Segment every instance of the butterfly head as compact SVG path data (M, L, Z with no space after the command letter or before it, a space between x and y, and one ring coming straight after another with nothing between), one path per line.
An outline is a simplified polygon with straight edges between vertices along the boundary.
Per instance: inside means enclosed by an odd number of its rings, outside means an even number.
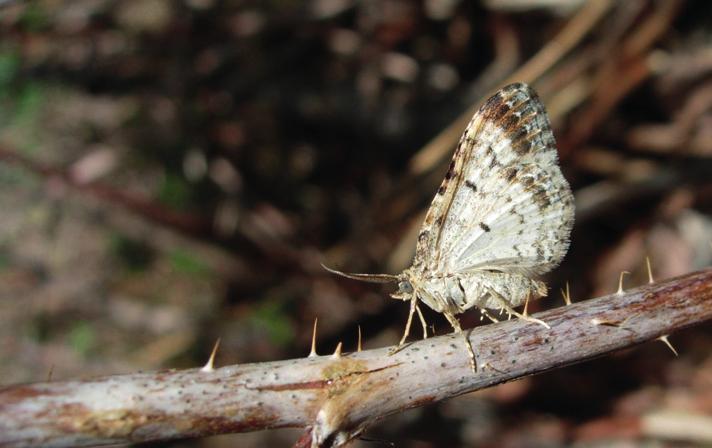
M410 276L408 270L404 271L404 272L397 276L398 290L390 295L394 299L407 301L412 299L416 289L414 286Z

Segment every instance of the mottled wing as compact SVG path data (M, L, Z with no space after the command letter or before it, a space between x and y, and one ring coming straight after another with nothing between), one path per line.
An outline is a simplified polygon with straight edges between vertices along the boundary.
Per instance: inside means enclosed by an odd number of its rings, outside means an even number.
M559 168L555 141L544 107L533 90L525 84L517 83L503 88L488 100L474 116L461 138L445 178L433 201L420 233L414 265L433 273L456 273L480 269L522 273L526 275L540 274L550 270L560 262L568 248L574 210L572 193Z

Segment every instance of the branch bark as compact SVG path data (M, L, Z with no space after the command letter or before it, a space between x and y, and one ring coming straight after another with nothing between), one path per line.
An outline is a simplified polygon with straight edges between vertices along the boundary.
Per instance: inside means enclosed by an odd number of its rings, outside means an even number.
M111 376L87 380L16 385L0 389L0 446L82 446L170 439L283 427L307 427L307 431L297 445L338 446L357 436L374 421L395 413L522 377L590 359L653 339L712 318L712 268L666 281L546 311L535 316L549 323L551 329L519 319L481 327L467 333L478 355L479 372L472 374L461 335L452 334L415 342L390 357L386 348L341 355L324 356L265 363L230 366L208 371L197 369Z

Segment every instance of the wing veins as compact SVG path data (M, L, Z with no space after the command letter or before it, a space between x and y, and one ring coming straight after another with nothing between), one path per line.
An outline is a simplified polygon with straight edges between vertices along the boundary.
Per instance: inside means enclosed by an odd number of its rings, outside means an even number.
M465 168L477 144L477 140L484 123L484 107L479 109L471 122L478 121L477 126L472 135L470 140L470 144L463 148L461 157L463 160L459 167ZM461 169L460 174L452 187L448 189L448 196L446 204L444 204L443 223L447 220L450 212L450 208L455 198L455 194L460 187L465 178L463 169ZM436 265L440 265L440 260L441 250L440 246L442 230L444 226L442 225L438 228L433 247L437 256ZM525 98L511 106L502 116L499 120L504 120L519 109L523 105L530 101L530 98ZM533 117L537 113L532 113L526 117ZM465 131L465 135L468 131L469 125Z

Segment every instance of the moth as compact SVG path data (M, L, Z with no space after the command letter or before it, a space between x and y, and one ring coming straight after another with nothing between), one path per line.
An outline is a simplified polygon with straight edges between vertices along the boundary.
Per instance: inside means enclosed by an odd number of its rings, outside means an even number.
M410 311L403 336L396 349L403 346L410 331L414 313L418 313L426 338L427 330L419 302L444 315L456 332L463 332L456 315L476 306L484 316L497 321L489 311L497 310L548 326L544 322L517 312L513 308L547 295L547 286L535 278L557 267L568 250L574 218L574 205L572 192L559 167L556 144L545 109L535 92L527 84L515 83L502 88L486 101L473 116L459 141L448 169L427 213L419 233L412 265L398 275L347 273L324 267L331 272L352 279L380 283L395 282L399 289L390 297L410 302ZM465 335L472 369L477 370L475 353Z

